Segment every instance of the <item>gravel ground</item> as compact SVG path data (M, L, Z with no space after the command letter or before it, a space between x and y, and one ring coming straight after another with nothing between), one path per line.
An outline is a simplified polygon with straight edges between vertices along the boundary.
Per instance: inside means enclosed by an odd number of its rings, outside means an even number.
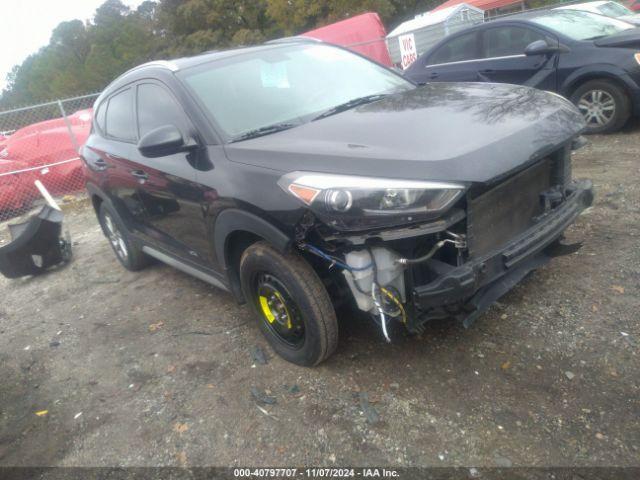
M488 466L640 466L639 397L640 285L640 129L636 127L618 135L591 138L591 144L574 156L574 176L594 179L597 201L567 233L568 242L585 242L577 253L556 259L524 281L467 330L451 322L432 323L420 339L395 332L395 343L387 345L368 319L342 314L340 348L330 360L315 369L298 368L273 356L245 307L239 307L231 296L161 264L136 274L120 268L88 207L72 208L66 222L76 243L73 263L43 276L15 281L0 279L0 465L28 466L289 465Z

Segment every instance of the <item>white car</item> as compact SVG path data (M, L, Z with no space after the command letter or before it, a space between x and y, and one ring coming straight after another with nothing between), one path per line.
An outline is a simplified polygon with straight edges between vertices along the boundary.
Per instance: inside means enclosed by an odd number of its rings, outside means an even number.
M608 0L602 0L583 3L573 4L555 8L559 10L577 10L586 11L622 20L637 26L640 26L640 14L636 14L631 10L617 2Z

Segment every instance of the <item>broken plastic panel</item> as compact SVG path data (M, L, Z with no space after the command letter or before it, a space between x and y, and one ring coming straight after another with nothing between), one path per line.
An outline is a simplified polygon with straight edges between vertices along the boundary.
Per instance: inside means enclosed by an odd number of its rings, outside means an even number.
M11 240L9 244L0 247L0 271L5 277L14 279L30 275L36 275L44 272L51 267L68 262L71 258L71 245L69 241L61 237L63 216L62 212L50 205L45 205L37 214L30 217L26 222L9 225Z

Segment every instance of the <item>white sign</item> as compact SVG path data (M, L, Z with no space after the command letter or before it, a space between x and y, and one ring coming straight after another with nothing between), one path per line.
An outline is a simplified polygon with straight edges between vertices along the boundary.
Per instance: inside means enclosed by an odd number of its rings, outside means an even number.
M401 60L402 70L406 69L418 58L414 35L413 33L398 36L399 44L400 44Z

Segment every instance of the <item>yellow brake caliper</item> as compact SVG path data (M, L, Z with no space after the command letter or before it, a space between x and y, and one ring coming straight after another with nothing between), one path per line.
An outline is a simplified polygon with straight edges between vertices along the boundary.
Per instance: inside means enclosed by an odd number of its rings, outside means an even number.
M269 322L269 323L273 323L275 321L275 317L272 312L270 305L269 306L267 297L260 295L259 298L260 303L263 313ZM287 308L286 303L284 299L278 291L274 291L275 295L284 307L287 318L287 328L291 330L292 326L291 317Z
M260 303L263 313L269 322L269 323L273 323L275 320L275 318L268 303L268 299L264 296L260 296L259 299Z

